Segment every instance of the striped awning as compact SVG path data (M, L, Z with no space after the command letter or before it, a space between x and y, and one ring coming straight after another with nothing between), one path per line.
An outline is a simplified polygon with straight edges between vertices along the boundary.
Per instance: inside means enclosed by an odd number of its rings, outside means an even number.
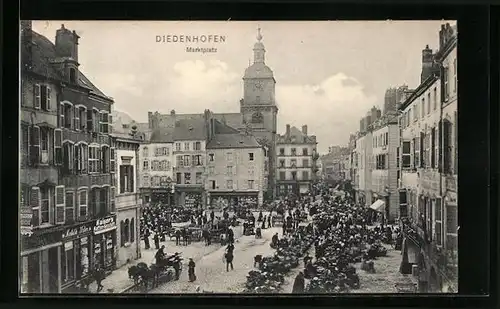
M375 201L370 207L372 209L379 212L383 210L385 207L385 202L382 200L379 199Z

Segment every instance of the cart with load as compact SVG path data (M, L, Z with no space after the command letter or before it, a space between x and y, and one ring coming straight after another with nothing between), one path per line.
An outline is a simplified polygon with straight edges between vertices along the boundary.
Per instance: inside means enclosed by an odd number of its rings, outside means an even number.
M254 235L255 233L255 223L249 220L247 220L247 221L243 223L243 235L247 236Z

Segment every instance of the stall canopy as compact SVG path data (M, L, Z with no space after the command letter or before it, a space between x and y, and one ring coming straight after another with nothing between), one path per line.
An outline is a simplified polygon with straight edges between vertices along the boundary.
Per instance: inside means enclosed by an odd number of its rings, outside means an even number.
M383 210L385 206L385 202L382 200L379 199L375 201L370 207L372 209L379 212Z

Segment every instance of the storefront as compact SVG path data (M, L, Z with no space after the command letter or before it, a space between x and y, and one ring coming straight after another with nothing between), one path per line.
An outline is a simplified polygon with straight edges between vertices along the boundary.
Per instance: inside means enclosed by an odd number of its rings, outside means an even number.
M141 188L140 191L140 195L145 204L155 204L160 203L166 205L173 205L174 201L172 190L171 188L157 188L153 189L145 188Z
M101 219L97 219L94 223L93 230L93 258L94 268L98 265L105 269L109 271L115 269L116 261L115 255L116 239L116 231L117 227L116 220L116 215L112 215Z
M82 224L76 225L66 229L62 234L63 249L61 251L61 264L62 292L73 293L75 282L88 276L91 274L90 253L90 248L92 233L92 228L95 222L87 222Z
M202 193L200 192L187 192L185 193L184 206L187 208L199 208L202 204Z
M33 230L31 236L25 235L21 235L21 258L19 270L20 274L20 287L21 293L61 293L61 249L62 245L61 236L61 231L48 228L46 229L37 229Z
M210 194L210 205L215 208L234 207L245 204L251 207L257 207L258 203L258 192L238 192L218 192Z

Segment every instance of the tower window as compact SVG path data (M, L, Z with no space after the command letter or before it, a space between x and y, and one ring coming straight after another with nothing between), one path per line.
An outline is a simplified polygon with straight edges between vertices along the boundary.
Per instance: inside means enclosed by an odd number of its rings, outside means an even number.
M72 83L76 83L76 69L72 68L69 70L70 76L70 82Z
M252 123L262 123L263 121L263 115L259 112L255 112L252 116Z

